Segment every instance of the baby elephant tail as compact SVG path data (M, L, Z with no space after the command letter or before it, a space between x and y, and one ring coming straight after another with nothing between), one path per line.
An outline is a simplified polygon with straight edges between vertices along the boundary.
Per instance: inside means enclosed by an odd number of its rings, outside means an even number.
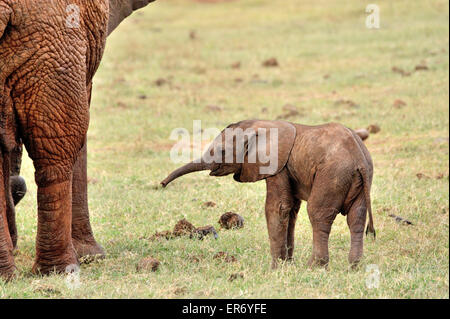
M370 135L370 133L365 129L357 129L359 130L355 130L355 133L364 141L368 139Z
M370 234L369 233L373 234L373 237L376 238L376 232L374 227L372 211L371 202L369 178L368 180L367 172L365 168L359 168L359 171L362 177L363 181L363 185L365 197L366 204L368 209L369 218L369 222L367 227L366 230L366 235Z

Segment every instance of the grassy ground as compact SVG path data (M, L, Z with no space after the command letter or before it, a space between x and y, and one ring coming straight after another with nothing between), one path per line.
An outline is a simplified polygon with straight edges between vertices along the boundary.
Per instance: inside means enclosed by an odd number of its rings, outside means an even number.
M449 298L449 128L448 115L449 56L448 1L377 0L381 10L381 29L372 31L365 27L365 5L360 1L292 0L239 0L209 4L186 0L164 0L154 4L127 21L109 40L104 60L96 77L89 137L89 191L92 222L97 239L107 251L107 259L81 266L80 288L71 289L62 276L36 277L29 274L34 256L36 229L36 192L31 162L25 159L23 173L28 181L30 191L18 208L19 250L16 259L20 277L9 284L0 283L0 298L74 297L89 298L263 298ZM169 152L173 142L168 138L173 128L184 127L192 131L192 119L201 119L204 127L222 128L235 121L250 118L273 119L281 115L285 104L297 105L299 112L288 120L308 124L337 121L355 129L377 123L382 130L366 142L376 164L372 195L378 239L365 241L365 256L360 271L349 271L347 260L350 238L345 218L338 215L330 235L330 270L310 270L305 266L311 250L313 233L303 204L297 225L295 261L275 271L270 270L269 245L264 216L265 183L237 184L230 177L221 179L207 177L207 173L185 176L163 191L156 186L177 165L169 161ZM156 242L147 239L156 231L171 229L179 219L186 218L197 226L212 224L218 228L217 219L226 211L236 211L246 219L245 229L234 231L219 231L219 239L192 240L185 238ZM136 272L136 264L147 255L158 258L162 264L158 272ZM366 265L376 264L381 272L379 289L367 289ZM235 264L213 260L214 253L225 251L237 257ZM414 226L399 225L388 214L399 215L413 222ZM264 68L261 62L274 56L280 67ZM391 70L394 66L412 74L407 77ZM229 282L232 273L242 273L244 278ZM203 208L205 201L217 202L216 208ZM428 70L414 72L415 65L427 65ZM393 104L398 98L407 104L397 109ZM242 63L239 69L230 67L235 62ZM356 106L346 103L341 100L352 100ZM419 180L418 173L426 175Z

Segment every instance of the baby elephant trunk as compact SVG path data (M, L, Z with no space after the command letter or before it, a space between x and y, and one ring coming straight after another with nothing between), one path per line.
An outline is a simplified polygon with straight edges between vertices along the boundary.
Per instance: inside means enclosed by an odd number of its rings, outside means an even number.
M165 179L161 182L161 186L165 187L171 182L176 179L184 175L194 172L206 170L210 169L210 165L207 164L203 162L191 162L174 171Z

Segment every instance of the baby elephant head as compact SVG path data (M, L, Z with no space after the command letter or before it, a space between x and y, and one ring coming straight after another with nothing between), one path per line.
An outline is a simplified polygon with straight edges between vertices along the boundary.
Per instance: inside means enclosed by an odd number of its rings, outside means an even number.
M211 145L201 158L194 161L172 172L161 184L165 187L172 181L177 178L186 174L198 171L210 170L210 176L225 176L230 174L234 174L234 179L239 182L254 182L276 174L283 169L287 162L295 140L296 134L296 130L294 126L288 122L276 121L247 120L238 123L232 124L222 131L220 135L216 137Z

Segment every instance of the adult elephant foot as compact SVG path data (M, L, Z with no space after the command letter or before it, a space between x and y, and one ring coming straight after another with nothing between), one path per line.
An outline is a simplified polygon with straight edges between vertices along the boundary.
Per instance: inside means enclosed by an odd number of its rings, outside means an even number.
M98 244L92 236L91 238L87 238L80 240L73 238L73 245L75 249L77 257L83 262L88 262L94 259L103 259L105 256L105 252L101 245Z
M74 250L73 247L62 254L57 256L49 254L43 255L41 254L37 257L32 269L32 273L38 275L47 275L53 273L64 273L71 272L74 266L77 267L79 263Z
M50 176L53 176L59 167L55 166L44 169L38 168L36 174L36 178L38 186L38 228L36 244L36 257L32 272L36 274L46 275L54 272L59 273L63 273L79 264L74 247L72 243L71 228L71 180L60 181L44 184L43 180L48 181ZM60 169L63 173L67 170Z
M0 262L0 278L7 281L13 280L15 276L15 272L16 268L13 261L8 261L5 263ZM0 257L0 261L2 258L3 257Z
M8 198L7 193L8 189L9 165L8 166L9 159L3 155L0 148L0 277L6 280L10 280L14 277L15 267L13 253L13 242L10 233L7 216L10 208L7 204Z
M4 231L5 229L3 226L0 230L0 278L4 279L4 280L8 281L14 278L16 268L14 262L13 251L11 242L8 243L4 238L9 235ZM3 225L3 219L0 213L0 221Z

